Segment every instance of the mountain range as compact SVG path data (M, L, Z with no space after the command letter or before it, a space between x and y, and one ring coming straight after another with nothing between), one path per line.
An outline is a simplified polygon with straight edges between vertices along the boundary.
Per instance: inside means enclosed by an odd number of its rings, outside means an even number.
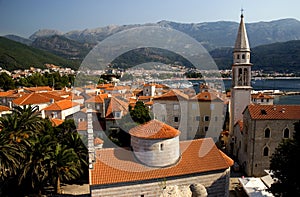
M144 26L159 26L172 28L189 35L198 41L209 51L219 67L224 68L231 67L231 49L234 44L239 23L235 22L225 21L197 23L179 23L168 21L161 21L156 23L128 25L117 26L113 25L98 28L72 31L65 33L55 30L51 30L47 29L39 30L31 35L28 39L12 35L6 36L7 38L30 46L38 49L45 50L51 53L67 59L77 60L81 61L90 50L98 43L113 34L130 28ZM277 69L271 64L277 64L276 58L285 58L276 54L280 53L281 48L290 52L289 47L296 47L293 54L297 58L286 58L294 62L280 60L279 62L300 71L300 67L298 59L299 54L297 42L289 42L293 40L300 40L300 21L293 19L282 19L268 22L246 23L246 26L249 40L253 53L253 64L259 63L259 68ZM276 55L269 60L266 56L270 57L270 54L264 54L266 50ZM284 44L271 45L280 42L288 42ZM267 49L268 47L277 48L276 49ZM264 48L261 45L266 45ZM262 47L256 49L256 47Z

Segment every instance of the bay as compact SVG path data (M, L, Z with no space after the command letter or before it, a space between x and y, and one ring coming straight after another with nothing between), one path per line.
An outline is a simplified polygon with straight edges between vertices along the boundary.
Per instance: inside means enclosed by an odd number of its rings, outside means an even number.
M257 91L268 90L278 90L284 92L300 92L300 78L278 79L274 78L276 79L264 79L252 80L251 83L253 90ZM300 105L300 95L277 95L274 100L274 104L299 105ZM218 83L223 83L224 85L224 89L228 91L231 87L231 79L224 79L222 80L189 80L194 84L194 88L197 93L199 92L199 86L195 85L196 84L200 84L205 82L214 84L215 82Z

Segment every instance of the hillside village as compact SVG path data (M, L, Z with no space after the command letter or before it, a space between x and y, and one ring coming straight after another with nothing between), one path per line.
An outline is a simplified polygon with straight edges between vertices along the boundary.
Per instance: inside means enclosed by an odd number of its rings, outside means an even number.
M200 189L209 196L229 196L230 172L234 169L239 169L249 177L256 177L255 181L261 182L260 177L266 176L270 163L270 157L282 139L292 138L294 123L300 120L300 106L278 105L273 104L274 97L261 93L253 93L250 82L251 78L250 48L245 27L243 15L242 15L235 45L232 72L232 87L231 92L221 92L207 84L199 84L199 90L197 94L193 88L176 88L154 82L135 84L120 84L116 82L85 85L81 87L67 88L56 90L49 86L31 87L22 87L17 89L0 92L0 117L9 114L14 106L37 106L40 114L44 118L49 118L54 126L58 126L68 119L74 119L78 132L86 138L89 154L89 183L91 196L158 196L170 186L183 187L188 187L188 195L192 196L201 195L195 190ZM122 119L141 101L152 114L152 120L145 123L126 130ZM130 141L131 147L118 147L108 138L107 133L118 132L123 129L131 136ZM271 185L264 183L264 188L246 188L245 179L240 182L249 196L251 192L256 194L273 196L265 190ZM73 74L72 70L67 69L60 71L69 74Z

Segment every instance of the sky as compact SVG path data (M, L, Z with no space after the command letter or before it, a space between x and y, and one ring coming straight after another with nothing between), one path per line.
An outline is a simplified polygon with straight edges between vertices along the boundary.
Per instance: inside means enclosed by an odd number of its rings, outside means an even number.
M13 34L27 38L36 31L40 29L53 29L65 32L76 30L92 29L109 25L120 25L137 24L154 23L163 20L186 23L194 23L224 21L232 21L239 22L240 12L242 7L244 10L245 22L250 23L262 21L269 21L287 18L293 18L300 20L300 0L0 0L0 36L9 34Z

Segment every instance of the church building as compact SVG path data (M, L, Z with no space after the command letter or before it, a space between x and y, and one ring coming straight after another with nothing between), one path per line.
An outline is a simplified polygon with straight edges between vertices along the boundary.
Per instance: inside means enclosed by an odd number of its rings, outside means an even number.
M250 50L247 34L244 22L244 17L242 13L237 36L233 52L232 79L231 97L230 104L230 130L229 141L227 144L228 153L233 156L240 165L244 172L249 176L255 176L259 177L265 175L265 170L268 170L270 166L270 159L275 150L283 139L287 139L292 138L294 130L294 123L300 120L300 106L286 105L273 105L273 97L261 94L251 95L252 88L251 85L251 75Z
M195 184L200 184L204 186L207 192L208 196L229 196L229 188L230 168L233 164L233 160L217 148L212 138L205 138L187 141L179 141L180 131L158 120L152 120L144 124L136 126L129 131L131 138L131 149L121 148L106 148L95 151L95 160L90 169L90 189L92 197L98 197L102 196L111 197L123 196L130 197L156 197L161 195L168 186L185 187L190 187Z

